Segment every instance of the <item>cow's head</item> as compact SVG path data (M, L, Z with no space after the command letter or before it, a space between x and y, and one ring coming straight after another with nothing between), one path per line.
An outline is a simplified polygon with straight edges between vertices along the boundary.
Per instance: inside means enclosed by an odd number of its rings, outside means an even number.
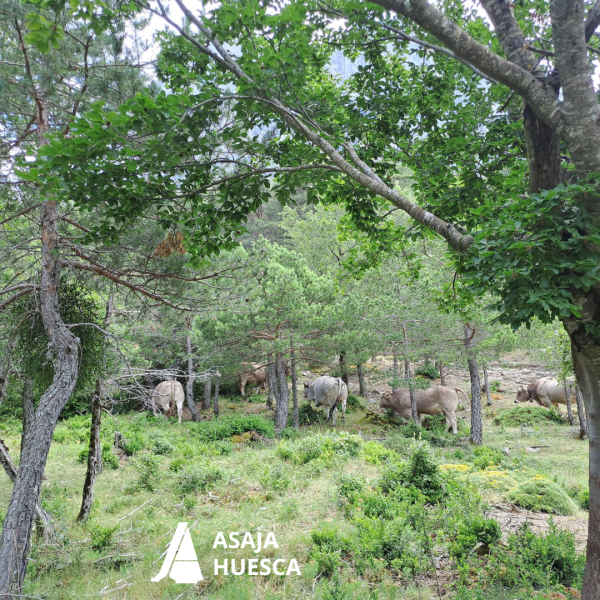
M520 403L530 401L532 401L532 397L527 386L519 385L514 403Z
M309 391L310 387L308 383L304 383L304 387L303 396L304 398L308 398L309 394Z
M291 369L290 365L286 363L285 366L285 370L286 376L290 376L291 374Z
M388 392L386 392L382 394L379 405L381 409L391 409L393 408L389 401L390 395L392 395Z

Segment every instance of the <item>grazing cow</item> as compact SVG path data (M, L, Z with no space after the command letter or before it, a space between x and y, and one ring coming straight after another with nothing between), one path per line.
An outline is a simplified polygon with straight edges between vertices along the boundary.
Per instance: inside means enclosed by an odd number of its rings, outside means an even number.
M417 412L419 416L423 414L428 415L444 414L446 421L446 430L451 429L453 434L457 435L457 420L455 414L459 402L457 392L462 390L437 385L432 386L428 389L419 389L415 390L417 406ZM391 394L386 392L380 402L381 408L394 410L400 417L408 420L412 417L410 393L406 387Z
M267 365L262 365L255 363L242 363L242 367L247 369L237 375L239 389L242 397L245 398L245 389L247 383L257 385L257 392L268 387L268 378ZM291 368L286 363L285 368L286 375L291 375Z
M157 408L162 408L166 416L171 416L173 410L176 405L179 423L182 421L182 412L185 396L182 384L177 381L163 381L157 385L152 394L152 404L154 416L157 416Z
M515 403L531 401L535 401L540 405L551 409L553 405L567 404L565 394L564 385L551 378L542 378L526 386L520 385L517 390ZM576 395L574 382L568 382L569 398L571 404L576 403Z
M345 423L345 414L348 395L348 388L344 381L340 378L328 376L321 376L316 379L310 384L304 383L304 397L315 402L315 406L325 406L327 419L331 416L334 427L336 422L338 404L341 405L342 415L342 423Z

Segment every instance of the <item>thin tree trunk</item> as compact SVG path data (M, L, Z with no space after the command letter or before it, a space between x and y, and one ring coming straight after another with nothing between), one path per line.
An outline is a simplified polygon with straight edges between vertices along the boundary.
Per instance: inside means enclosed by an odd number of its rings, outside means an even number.
M14 342L12 336L8 341L5 347L2 363L0 366L0 406L1 406L5 398L8 385Z
M295 357L295 352L292 338L290 338L290 344L291 348L290 355L290 364L292 387L292 395L293 417L293 427L299 430L299 409L298 405L297 384L296 362Z
M583 399L579 386L576 386L576 397L578 412L578 416L580 428L580 433L579 438L582 440L590 436L588 434L587 418L585 412L584 406Z
M483 366L484 382L485 390L486 392L487 406L491 406L492 404L491 392L489 382L487 367L486 365Z
M101 461L101 453L100 432L102 408L103 390L102 381L97 378L96 387L92 402L92 418L89 447L86 477L84 485L82 503L79 513L76 520L79 522L86 522L90 513L93 500L93 490L96 476L99 472L99 464L98 457Z
M21 439L21 450L20 454L22 460L26 434L30 428L34 418L33 389L33 383L31 379L27 378L23 381L22 404L22 423L23 425Z
M187 356L188 376L186 388L186 398L187 404L192 416L192 421L200 422L202 418L197 409L194 400L193 386L195 378L195 374L193 366L192 349L190 330L191 328L191 322L189 318L186 319L187 331L186 342ZM210 393L209 395L209 407L210 405Z
M363 397L367 397L367 388L364 373L363 363L357 363L357 372L359 383L359 395Z
M474 343L473 339L475 331L466 323L464 328L465 336L465 349L467 354L471 385L471 441L474 445L479 446L483 444L482 406L481 408L481 386L477 361L474 355Z
M215 384L213 405L214 407L214 415L217 416L219 415L219 392L220 380L221 379L217 378Z
M55 428L60 414L70 397L76 384L79 365L79 341L64 324L60 313L58 292L60 279L59 238L57 225L59 218L58 207L55 200L48 200L43 203L41 220L42 258L40 293L41 315L45 330L52 348L54 373L53 382L41 397L30 428L25 437L23 454L0 537L0 599L6 600L12 596L21 594L26 570L33 521L35 516L43 475Z
M574 426L574 418L571 405L568 386L566 376L563 384L565 393L565 398L566 402L568 419L570 426Z
M273 399L275 399L276 403L279 401L279 396L277 386L277 379L276 366L272 354L268 354L267 377L267 407L272 408L273 406Z
M416 394L413 383L411 362L409 358L405 358L405 375L407 387L408 387L411 405L411 416L414 424L420 427L421 423L420 417L418 413L417 406Z
M399 379L399 375L398 358L395 345L393 347L393 379L392 392L396 392L399 389L398 385Z
M210 408L211 402L211 397L212 383L210 378L208 378L205 383L204 396L203 398L202 409L206 410Z
M441 387L446 385L445 381L445 377L444 364L442 360L437 361L437 365L440 377L440 383Z
M289 393L285 369L285 364L282 352L277 352L276 357L276 364L278 391L278 395L276 409L275 429L278 433L284 429L287 425L289 406Z
M340 373L341 373L340 377L348 387L348 370L346 360L346 351L342 351L339 357Z

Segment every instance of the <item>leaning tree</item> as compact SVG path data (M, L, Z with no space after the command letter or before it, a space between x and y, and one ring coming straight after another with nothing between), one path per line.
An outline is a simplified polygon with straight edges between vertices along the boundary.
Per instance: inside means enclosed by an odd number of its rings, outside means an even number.
M590 422L590 517L583 599L600 597L600 278L598 225L600 220L600 110L592 76L599 47L594 32L600 21L600 4L581 0L523 1L513 5L503 0L480 0L478 10L466 2L434 3L423 0L300 0L283 3L253 0L208 3L200 13L176 0L188 23L180 26L161 1L133 0L126 7L150 10L169 25L159 36L162 47L157 73L170 92L151 99L142 95L118 112L99 109L73 127L72 138L51 140L39 172L46 178L48 189L61 189L77 204L101 207L113 223L121 223L150 206L177 206L160 214L165 223L181 222L198 261L231 244L247 216L265 201L268 186L285 202L303 185L309 201L342 202L354 223L383 252L392 248L399 236L419 236L430 230L443 237L454 255L457 273L450 292L467 296L493 290L503 319L517 327L535 317L548 321L559 317L569 335L575 371L584 395ZM401 161L415 171L417 193L414 199L397 192L393 178ZM353 74L344 80L330 69L333 53L339 49L356 62ZM390 204L408 214L414 222L405 227L387 219Z

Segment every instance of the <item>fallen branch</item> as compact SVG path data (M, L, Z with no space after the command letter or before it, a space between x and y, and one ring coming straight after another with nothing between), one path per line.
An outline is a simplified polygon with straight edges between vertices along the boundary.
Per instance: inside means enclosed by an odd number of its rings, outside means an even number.
M155 498L152 498L150 499L137 508L133 510L133 511L117 520L117 523L132 515L139 510L144 506L153 500Z

